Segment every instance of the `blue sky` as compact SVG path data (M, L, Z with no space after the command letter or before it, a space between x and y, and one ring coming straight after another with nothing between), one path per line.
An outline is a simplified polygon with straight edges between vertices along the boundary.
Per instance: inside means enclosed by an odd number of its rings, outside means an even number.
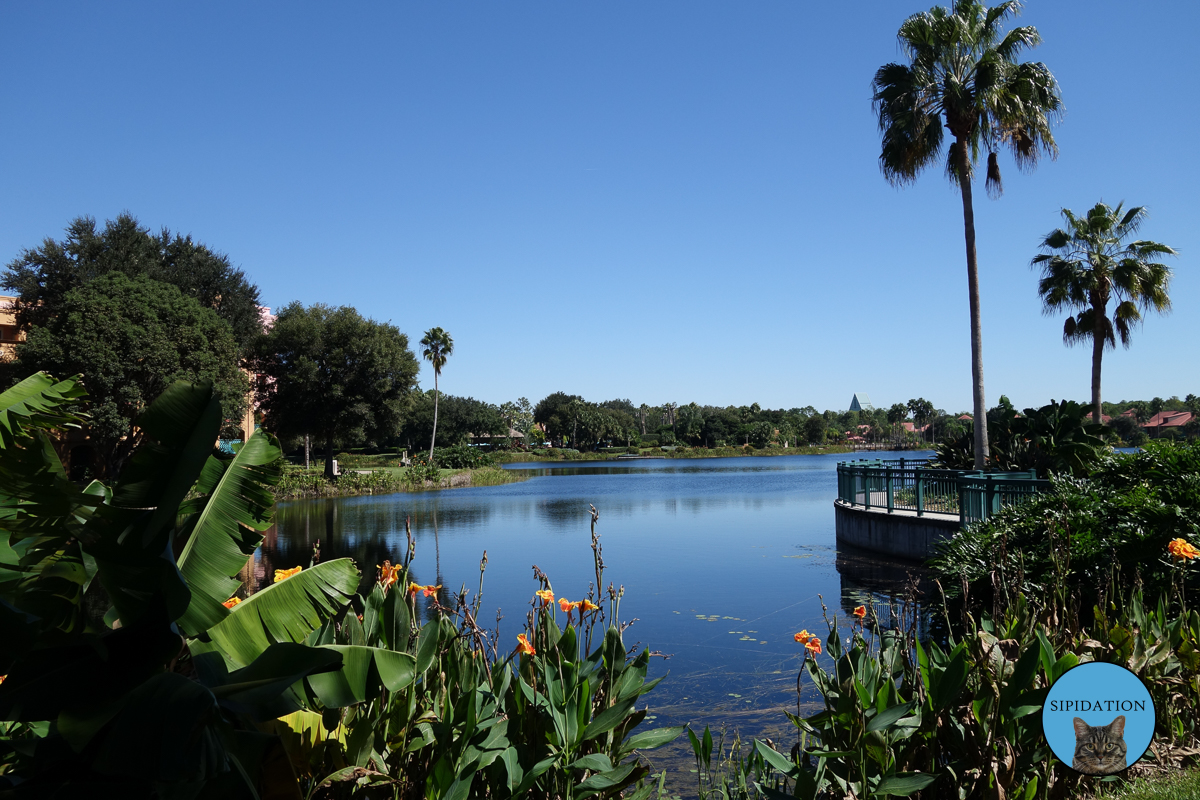
M0 256L6 262L85 213L104 221L127 209L147 225L186 232L226 254L259 285L265 303L345 304L397 325L414 343L432 325L448 329L457 347L440 381L443 390L495 402L565 390L590 398L845 409L856 390L883 406L921 395L951 412L971 407L962 203L936 168L905 189L889 187L878 170L879 139L869 97L875 69L901 57L894 36L901 21L926 3L603 2L6 4L0 29L0 170ZM1029 260L1064 206L1081 212L1102 199L1150 208L1142 235L1176 247L1173 314L1149 319L1128 350L1105 356L1104 397L1111 400L1199 393L1200 271L1197 125L1200 3L1041 0L1028 3L1019 21L1037 26L1045 42L1025 58L1045 61L1061 83L1067 114L1056 130L1062 156L1025 175L1002 155L1006 193L998 202L975 190L988 403L1006 393L1018 407L1090 395L1090 353L1061 343L1062 317L1043 317Z

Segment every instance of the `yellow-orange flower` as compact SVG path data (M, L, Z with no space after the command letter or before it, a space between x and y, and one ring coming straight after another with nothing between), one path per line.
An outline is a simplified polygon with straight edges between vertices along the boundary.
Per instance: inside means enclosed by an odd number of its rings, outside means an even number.
M301 572L302 570L302 566L297 566L291 569L283 570L278 569L275 571L273 583L277 583Z
M410 582L407 587L407 591L409 594L414 596L422 590L422 586L414 582Z
M228 609L231 609L243 601L239 598L235 596L230 598L226 601L224 601L222 605Z
M379 583L386 589L392 585L398 580L400 572L400 567L391 565L390 561L385 560L382 565L377 567L379 574Z
M519 634L517 637L518 643L517 648L519 652L523 654L532 655L536 652L532 645L529 643L525 634Z
M799 643L805 643L811 638L811 634L806 630L802 630L802 631L794 635L794 640Z
M5 675L0 675L0 684L2 684L5 680L7 676Z
M590 611L598 609L600 607L587 599L584 600L578 601L575 605L583 611Z
M577 605L576 603L573 603L565 598L559 598L558 603L561 610L569 614Z
M542 600L543 607L553 602L555 598L551 590L547 589L539 590L534 594Z
M806 650L814 655L821 654L822 650L821 643L818 637L813 636L805 646Z
M1200 551L1185 540L1181 538L1177 538L1168 543L1167 548L1171 555L1178 559L1185 560L1191 560L1200 557Z
M866 614L866 607L861 605L853 609L853 615L860 619L864 618Z
M442 587L442 585L428 585L420 587L424 597L429 597L435 595Z

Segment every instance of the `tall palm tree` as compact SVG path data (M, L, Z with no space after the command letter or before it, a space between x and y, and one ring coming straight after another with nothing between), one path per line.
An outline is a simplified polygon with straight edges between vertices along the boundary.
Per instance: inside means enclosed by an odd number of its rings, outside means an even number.
M976 468L984 467L988 454L982 354L982 336L972 188L975 162L987 151L986 186L990 196L998 197L1003 189L996 151L1007 145L1020 168L1033 167L1041 154L1058 155L1050 127L1063 110L1056 79L1042 63L1017 63L1019 52L1040 43L1040 36L1032 26L1016 27L1004 34L1000 24L1020 11L1019 0L1009 0L991 8L970 0L956 0L952 9L937 7L910 17L899 27L898 40L910 63L889 63L878 70L873 81L873 101L882 135L880 165L886 179L895 186L911 183L924 168L940 160L945 129L954 137L945 156L946 174L962 193L970 314Z
M436 433L438 410L438 380L442 368L453 351L453 341L449 334L440 327L435 327L425 332L424 336L420 342L422 349L422 357L431 362L435 373L435 411L430 450L430 459L432 462Z
M1118 337L1127 349L1131 344L1131 327L1141 321L1141 311L1167 312L1171 308L1168 290L1172 270L1156 260L1161 255L1176 255L1176 251L1164 244L1145 240L1125 241L1137 231L1146 216L1145 207L1136 207L1124 212L1122 203L1112 209L1101 201L1081 218L1066 208L1061 210L1066 226L1047 234L1041 245L1045 252L1034 257L1030 265L1043 268L1038 290L1047 315L1064 309L1070 312L1064 326L1064 342L1068 345L1090 341L1092 345L1092 413L1094 422L1101 423L1101 374L1103 353L1106 348L1114 348ZM1106 315L1109 300L1117 301L1111 319Z

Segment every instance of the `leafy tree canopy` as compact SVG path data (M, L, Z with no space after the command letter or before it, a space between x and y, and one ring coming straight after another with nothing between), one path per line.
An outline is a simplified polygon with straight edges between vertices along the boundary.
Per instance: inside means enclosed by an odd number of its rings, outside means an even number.
M246 348L260 331L258 288L247 280L242 270L233 267L228 257L190 238L163 229L155 235L125 212L99 230L93 217L79 217L71 222L62 241L46 238L38 248L23 250L0 275L0 285L17 294L16 311L20 327L45 326L60 313L67 293L109 273L118 272L130 277L142 276L171 284L183 294L212 310L230 325L240 347Z
M261 406L266 416L264 424L271 430L286 436L317 434L326 444L326 474L331 476L334 444L355 444L369 439L390 439L400 432L420 365L408 345L408 338L393 325L365 319L352 307L333 308L319 303L308 308L295 301L280 311L271 329L256 340L254 365L262 377Z
M89 400L86 407L90 417L90 437L100 469L107 475L115 475L142 438L133 420L147 404L177 380L212 382L219 402L225 410L227 422L240 419L245 410L248 381L237 366L237 345L229 326L212 311L170 285L140 275L131 277L119 272L111 272L66 291L57 302L57 313L29 331L27 340L16 347L16 361L5 368L10 381L44 371L58 375L83 374Z
M500 409L493 405L470 397L460 397L452 395L441 395L438 404L437 431L437 447L448 447L468 443L470 434L479 435L498 436L506 433L507 429ZM411 447L432 438L434 424L434 391L413 394L411 409L407 416L399 437Z

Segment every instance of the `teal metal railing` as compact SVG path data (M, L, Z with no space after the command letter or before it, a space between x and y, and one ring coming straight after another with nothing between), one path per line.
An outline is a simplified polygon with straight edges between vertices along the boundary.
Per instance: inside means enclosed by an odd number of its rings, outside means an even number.
M929 468L929 460L896 459L890 460L876 459L838 463L838 499L851 506L893 513L897 511L915 512L918 517L929 514L958 516L961 527L987 518L1006 506L1022 502L1051 485L1048 480L1038 479L1034 470L1023 472L991 472Z

